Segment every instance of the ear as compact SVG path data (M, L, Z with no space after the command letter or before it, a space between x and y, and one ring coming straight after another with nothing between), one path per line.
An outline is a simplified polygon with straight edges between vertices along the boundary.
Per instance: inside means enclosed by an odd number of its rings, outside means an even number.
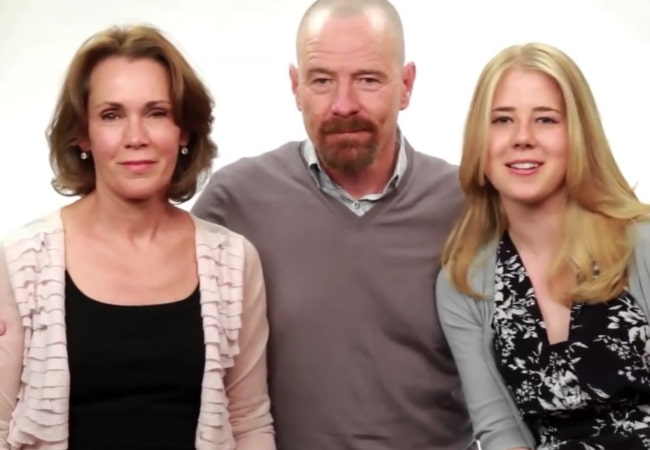
M83 151L87 152L91 150L91 148L89 140L87 137L78 137L76 141L76 145Z
M179 144L182 147L186 147L189 143L189 133L185 132L182 132L180 137Z
M412 92L416 75L416 68L414 62L410 62L402 68L402 81L403 85L402 96L400 100L400 109L403 110L409 106Z
M299 87L300 77L298 68L294 65L290 65L289 70L289 74L291 83L291 87L294 97L296 104L297 109L302 112L302 108L298 89Z

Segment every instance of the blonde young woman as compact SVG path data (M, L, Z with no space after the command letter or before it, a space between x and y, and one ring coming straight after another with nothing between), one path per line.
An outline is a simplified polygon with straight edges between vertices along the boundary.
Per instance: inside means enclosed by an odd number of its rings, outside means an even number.
M531 449L556 450L617 450L650 449L650 226L646 221L650 207L639 202L617 166L610 149L590 89L577 65L559 49L535 43L504 49L489 62L480 76L468 115L459 177L468 202L448 241L437 285L439 316L459 369L476 436L485 450Z
M271 450L275 448L266 382L265 349L268 335L265 290L260 262L255 248L243 237L223 227L204 222L173 205L190 199L208 174L217 148L210 138L213 104L203 84L179 52L160 32L147 26L103 30L83 44L70 64L49 133L50 159L55 172L54 186L61 194L79 196L78 200L23 227L6 238L0 248L0 315L7 329L0 341L0 449L168 449Z

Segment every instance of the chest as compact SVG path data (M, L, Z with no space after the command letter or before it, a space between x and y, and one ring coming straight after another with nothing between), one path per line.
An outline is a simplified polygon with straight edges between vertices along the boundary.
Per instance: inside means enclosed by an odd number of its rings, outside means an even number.
M376 341L378 336L388 336L393 340L428 348L435 343L444 342L437 320L435 305L435 279L438 272L446 224L432 216L390 214L366 217L354 217L352 212L345 211L339 216L340 211L333 212L329 209L345 206L320 205L313 213L287 226L282 227L282 212L266 215L265 230L251 229L241 231L250 238L260 251L266 277L270 319L275 341L279 342L279 335L289 340L300 337L292 332L313 335L313 340L332 339L324 335L335 329L357 341ZM373 209L366 214L376 214L380 212Z
M560 309L555 316L538 301L525 273L508 272L497 265L496 290L492 328L494 332L493 348L497 366L523 415L537 416L542 411L564 412L570 410L582 409L629 401L635 402L638 395L647 395L650 370L650 327L643 311L633 296L625 292L607 302L592 305L576 303L566 310ZM561 339L553 340L561 332Z
M71 382L69 368L66 322L66 293L65 272L67 268L63 230L59 227L6 245L11 283L24 326L24 357L25 365L19 395L19 400L8 441L17 446L26 439L44 443L43 447L67 448ZM239 351L238 342L243 296L242 285L243 251L241 246L220 234L200 232L196 245L189 245L197 254L192 264L194 277L200 276L200 318L197 310L198 302L194 302L185 325L192 328L194 334L183 341L176 341L171 351L176 352L191 348L195 355L203 355L205 363L200 390L201 397L216 400L212 403L201 402L196 436L206 448L213 448L217 442L230 442L231 434L227 419L216 425L210 418L219 416L228 418L226 395L221 381L227 369L234 365L234 357ZM201 356L197 360L189 353L183 356L183 369L190 367L195 378L200 376ZM115 331L121 325L114 319L106 321L115 333L133 333L132 338L145 331L143 327L134 326ZM122 368L127 372L133 368L130 364L136 360L130 351L117 355L129 364ZM174 296L175 300L187 297L195 290L198 284L195 277L184 295ZM166 324L162 321L147 323L158 333L163 332ZM157 359L157 364L165 365L160 349L147 357ZM110 339L104 339L104 345L115 350L115 346ZM154 263L138 273L146 273L157 267ZM180 382L177 392L183 392L188 384ZM103 363L105 359L96 351L93 357ZM89 259L77 263L91 266L94 261ZM97 333L96 329L88 326L87 333ZM130 350L144 351L144 345ZM100 262L97 267L109 267ZM47 393L47 400L43 400L43 393ZM206 316L211 321L206 327ZM148 358L139 358L140 364ZM172 333L183 333L181 329Z
M200 293L198 288L187 298L175 303L141 306L126 306L101 303L85 296L70 278L66 276L65 299L66 314L65 322L69 372L72 379L70 397L71 414L81 421L90 422L89 415L97 419L103 418L114 425L123 423L119 416L131 414L131 423L150 423L151 416L160 412L160 408L177 409L174 413L183 418L182 409L188 408L191 415L198 414L205 357L204 352L205 342L200 309Z
M170 246L154 246L142 249L133 249L126 246L119 247L107 242L91 242L83 236L71 236L66 238L66 269L80 290L89 297L105 303L120 305L148 305L175 302L187 297L196 287L198 283L197 268L194 242L190 239L182 239Z

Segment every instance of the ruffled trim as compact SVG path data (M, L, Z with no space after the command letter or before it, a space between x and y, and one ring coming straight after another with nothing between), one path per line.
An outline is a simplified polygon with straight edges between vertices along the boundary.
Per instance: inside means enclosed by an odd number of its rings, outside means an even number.
M50 215L23 228L21 236L8 239L5 250L10 277L25 333L25 349L23 359L23 370L17 405L13 413L7 440L12 449L43 447L53 450L67 449L70 377L68 367L64 312L64 245L63 231L57 216Z
M233 366L235 357L240 351L238 343L243 303L244 262L245 256L244 242L228 231L218 226L197 221L197 256L200 281L202 312L206 350L205 372L203 382L203 394L197 429L196 446L197 450L230 450L236 448L229 420L228 403L223 381L226 369Z
M11 281L25 333L22 381L9 429L8 442L12 450L43 448L50 450L62 450L67 449L70 383L65 326L65 265L63 225L58 211L24 227L6 240L5 250ZM197 263L201 295L201 304L205 341L205 367L195 445L198 450L235 450L235 444L229 419L228 404L224 383L225 371L233 366L235 357L240 351L238 343L242 315L245 253L243 238L222 227L195 218Z

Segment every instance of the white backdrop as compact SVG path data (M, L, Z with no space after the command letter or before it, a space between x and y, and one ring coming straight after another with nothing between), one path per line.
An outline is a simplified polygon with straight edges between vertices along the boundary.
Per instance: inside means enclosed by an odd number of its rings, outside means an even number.
M80 43L92 33L113 24L147 22L162 28L187 56L212 91L217 103L214 137L221 148L215 169L242 156L264 153L287 140L304 138L305 134L291 95L287 66L294 60L294 35L299 18L312 0L56 0L0 0L0 191L5 199L0 211L0 235L71 200L55 193L50 186L51 172L48 161L45 132L66 66ZM583 69L594 91L614 153L630 182L638 184L637 192L642 199L650 202L650 181L646 164L650 148L650 0L491 0L459 0L449 1L393 0L401 14L406 31L407 58L416 62L417 76L412 104L401 116L400 123L410 141L420 150L443 157L453 162L459 162L462 128L471 93L480 70L492 55L507 45L541 39L568 52Z

